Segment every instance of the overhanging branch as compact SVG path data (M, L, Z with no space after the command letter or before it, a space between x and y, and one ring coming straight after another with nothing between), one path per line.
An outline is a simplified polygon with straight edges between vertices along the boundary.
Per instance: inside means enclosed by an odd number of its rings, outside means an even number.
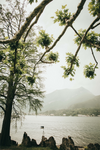
M35 71L36 65L41 61L42 63L42 60L46 53L47 53L55 47L58 42L65 33L68 27L72 25L72 24L76 19L79 15L82 10L84 5L86 1L87 0L81 0L81 1L78 6L77 9L77 10L73 16L68 20L67 19L66 25L62 32L58 37L50 48L48 46L48 50L47 48L46 50L38 61L35 65L34 67L34 71Z
M34 25L35 24L36 24L38 20L44 9L45 8L41 9L39 13L37 15L35 20L30 26L25 36L24 41L24 43L31 29Z
M41 10L44 8L45 8L46 5L52 1L53 0L44 0L40 3L41 4L37 6L29 16L30 17L27 17L25 22L22 26L21 28L15 35L12 39L4 40L0 40L0 43L4 43L5 44L17 41L19 40L27 28L30 24L31 22L34 18L39 12Z
M92 43L85 38L84 39L85 42L90 44L92 46L96 46L94 47L100 48L100 45L99 45ZM71 27L74 31L80 38L81 40L82 38L80 35L72 25ZM92 27L91 29L93 29Z
M93 26L99 19L99 17L97 17L91 24L86 31L80 42L80 43L75 53L74 58L72 61L72 62L68 71L71 71L75 58L76 58L79 51L83 42L84 41L86 36L89 31Z

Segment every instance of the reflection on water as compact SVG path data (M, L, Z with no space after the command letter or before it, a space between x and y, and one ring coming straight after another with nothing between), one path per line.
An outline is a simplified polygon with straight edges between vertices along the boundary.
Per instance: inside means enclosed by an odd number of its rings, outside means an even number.
M100 145L100 117L69 117L63 116L65 117L49 116L25 116L25 120L23 120L22 128L21 126L20 128L20 124L18 121L18 127L17 132L16 134L12 124L11 133L12 138L20 143L21 143L24 131L25 132L29 135L31 139L32 138L36 139L37 143L39 143L43 134L43 129L39 128L42 126L44 126L44 133L47 138L48 138L51 136L53 136L55 138L57 145L60 145L62 141L62 138L65 137L71 136L75 143L75 145L86 145L90 143L99 143ZM1 126L1 120L0 122L0 128Z

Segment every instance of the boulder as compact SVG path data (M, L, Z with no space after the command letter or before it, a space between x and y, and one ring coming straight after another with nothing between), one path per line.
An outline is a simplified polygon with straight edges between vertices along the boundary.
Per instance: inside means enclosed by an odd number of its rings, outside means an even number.
M94 144L94 145L96 149L96 150L100 150L100 145L97 143Z
M88 150L100 150L100 145L96 143L97 144L93 144L91 143L87 146L88 148Z
M46 137L42 136L42 139L39 145L39 146L44 147L49 147L54 150L57 149L56 142L54 138L54 137L51 136L48 140Z
M16 141L12 140L11 141L11 145L18 146L18 143Z
M67 138L63 138L62 140L62 144L60 146L60 150L75 150L79 149L75 146L73 141L69 135L68 140Z
M23 137L22 141L22 145L27 147L31 147L31 141L29 136L28 136L26 132L25 131Z
M32 139L31 144L32 147L37 147L37 143L35 139Z
M26 147L37 147L37 144L35 139L33 139L31 140L29 136L28 136L26 132L24 132L23 139L22 140L22 144L20 144Z

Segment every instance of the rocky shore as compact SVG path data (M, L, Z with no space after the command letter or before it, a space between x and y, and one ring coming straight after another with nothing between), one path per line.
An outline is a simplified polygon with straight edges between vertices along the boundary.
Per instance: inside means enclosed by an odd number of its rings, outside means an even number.
M25 131L23 137L22 142L21 144L26 147L49 147L53 150L59 150L57 149L62 150L100 150L100 145L98 144L94 144L90 143L89 146L88 144L86 148L78 146L75 145L74 142L70 136L67 137L69 138L63 138L62 140L62 144L58 146L57 147L56 142L53 136L51 136L48 140L46 137L42 136L42 138L40 144L37 144L36 140L34 139L31 140L29 136L28 136L26 132Z
M100 150L100 144L97 143L93 144L91 143L86 146L87 147L76 146L74 143L74 142L70 136L67 137L69 138L62 138L62 142L61 145L57 146L56 143L56 142L53 136L51 136L48 140L46 137L42 136L42 138L40 144L37 144L36 140L35 139L31 139L27 134L28 133L24 132L22 141L21 145L25 147L48 147L53 150ZM10 142L11 145L18 146L18 143L16 141L12 140Z

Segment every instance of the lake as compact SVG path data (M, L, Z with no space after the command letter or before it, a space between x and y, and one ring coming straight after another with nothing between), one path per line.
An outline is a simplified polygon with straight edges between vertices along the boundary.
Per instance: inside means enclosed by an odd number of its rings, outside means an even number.
M11 129L11 135L12 139L17 141L20 144L22 141L23 133L25 132L29 135L31 139L36 139L37 143L39 144L41 140L41 138L43 134L43 129L41 129L41 126L44 126L44 136L48 138L51 136L52 136L55 138L57 146L58 144L59 146L62 142L62 138L65 137L71 136L74 141L75 145L84 146L89 144L90 143L99 143L100 145L100 117L75 117L57 116L29 116L27 115L23 121L22 126L21 125L19 121L17 124L17 133L14 127L14 122L12 122ZM0 121L0 129L1 127L1 122L3 121Z

